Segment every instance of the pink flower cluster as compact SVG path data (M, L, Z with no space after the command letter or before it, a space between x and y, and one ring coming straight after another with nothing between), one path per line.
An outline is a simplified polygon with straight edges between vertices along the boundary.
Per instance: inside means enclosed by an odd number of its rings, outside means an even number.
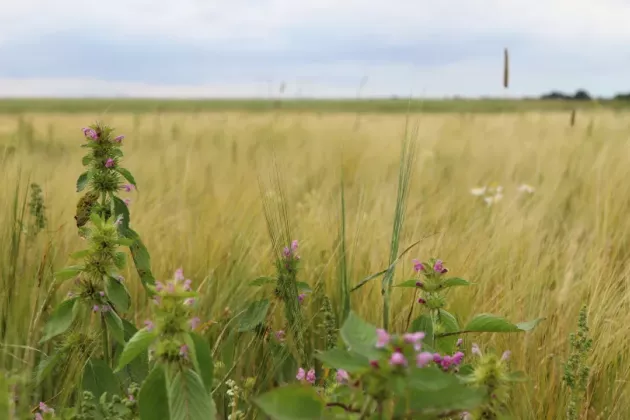
M444 265L443 260L437 259L434 263L432 268L434 273L439 275L440 274L444 274L449 271ZM414 270L417 272L422 272L428 274L432 273L427 273L427 269L425 264L414 258L412 261L414 265ZM422 287L421 283L418 287Z
M38 411L35 415L35 420L43 420L43 418L42 414L44 414L49 413L54 414L54 409L51 408L47 406L44 402L40 402L39 404Z
M296 379L300 381L305 381L311 384L314 384L316 380L315 370L312 368L307 372L302 368L300 367L297 372Z
M284 247L283 252L283 257L288 260L291 259L299 260L300 258L298 254L297 253L298 246L298 242L297 240L293 240L290 247Z

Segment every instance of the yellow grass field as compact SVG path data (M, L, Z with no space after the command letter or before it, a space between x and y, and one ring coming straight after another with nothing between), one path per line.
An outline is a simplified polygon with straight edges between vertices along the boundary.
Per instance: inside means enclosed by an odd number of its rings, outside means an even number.
M592 368L588 393L589 419L630 419L630 127L627 114L608 111L578 112L576 125L570 128L568 113L541 112L502 114L417 114L413 115L272 113L57 114L0 115L0 232L10 236L15 188L21 184L20 198L27 193L28 181L41 184L50 221L46 232L31 243L23 242L16 299L9 303L12 325L0 360L16 369L32 369L32 356L27 350L10 350L6 345L32 345L37 339L25 336L49 286L52 272L72 263L67 255L82 248L73 218L78 195L74 190L84 152L81 128L99 119L126 135L124 165L134 173L140 191L129 193L132 224L151 252L154 275L163 279L180 266L203 292L203 320L219 318L227 306L233 311L242 310L248 299L262 292L246 284L258 276L274 273L258 178L268 178L274 157L285 183L294 236L300 241L301 267L299 279L313 286L323 282L327 294L338 302L338 277L335 256L340 214L339 188L342 163L344 170L351 285L387 266L396 196L401 140L406 132L418 146L400 250L424 237L397 268L395 283L413 276L412 258L442 257L451 273L475 284L452 291L447 308L466 320L475 313L486 312L503 315L514 322L547 317L533 332L518 334L467 334L466 352L474 342L501 352L511 349L513 368L525 371L530 381L518 385L512 399L515 419L564 419L566 397L562 383L563 364L569 352L568 334L576 329L579 308L587 303L593 346L588 362ZM381 323L380 280L376 279L352 295L352 309L373 323ZM422 309L408 289L393 289L393 320L397 330L403 329L411 303L417 316ZM503 200L490 207L469 192L472 187L494 184L503 186ZM126 274L138 309L148 303L131 265ZM9 253L9 239L0 244L0 264ZM536 188L532 195L516 190L523 182ZM313 315L319 308L307 307ZM66 293L59 289L57 300Z

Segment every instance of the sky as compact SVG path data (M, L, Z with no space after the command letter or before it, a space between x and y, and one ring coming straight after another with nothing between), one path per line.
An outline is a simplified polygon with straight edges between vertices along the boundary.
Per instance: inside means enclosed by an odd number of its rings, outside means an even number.
M0 97L371 97L379 96L420 97L484 96L505 97L534 96L554 90L573 92L582 88L599 97L630 91L630 0L404 0L5 0L0 13ZM502 87L503 48L510 50L510 89Z

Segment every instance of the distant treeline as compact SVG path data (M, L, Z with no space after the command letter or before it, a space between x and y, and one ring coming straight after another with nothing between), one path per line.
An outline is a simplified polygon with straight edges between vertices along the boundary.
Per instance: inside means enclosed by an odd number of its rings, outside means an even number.
M539 99L546 100L571 100L586 101L595 99L585 90L581 89L576 91L573 95L564 93L559 91L553 91L547 94L542 95ZM615 95L612 99L617 100L630 101L630 93L620 93ZM599 99L605 99L604 97Z

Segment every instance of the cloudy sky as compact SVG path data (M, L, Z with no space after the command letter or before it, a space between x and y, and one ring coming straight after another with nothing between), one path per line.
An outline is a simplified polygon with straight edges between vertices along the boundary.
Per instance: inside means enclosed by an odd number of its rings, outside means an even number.
M362 96L505 96L534 95L554 89L573 91L582 87L599 96L630 89L630 0L208 0L4 0L0 14L0 96L106 96L185 97L206 96L243 97L276 95L281 84L286 83L285 96L320 97L355 97L360 90ZM505 93L501 83L503 50L507 46L511 55L511 88Z

